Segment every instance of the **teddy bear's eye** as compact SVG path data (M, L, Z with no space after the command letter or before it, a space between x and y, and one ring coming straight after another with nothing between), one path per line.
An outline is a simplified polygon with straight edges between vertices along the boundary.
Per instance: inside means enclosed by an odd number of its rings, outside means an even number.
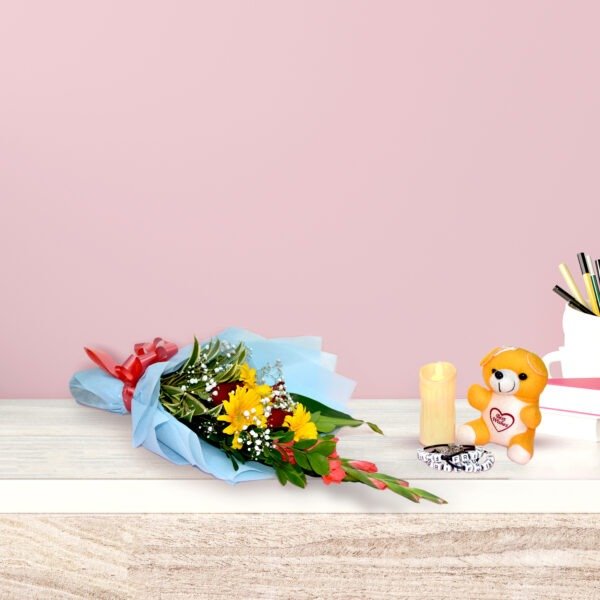
M519 379L523 381L527 379L528 377L526 373L521 373L518 375Z

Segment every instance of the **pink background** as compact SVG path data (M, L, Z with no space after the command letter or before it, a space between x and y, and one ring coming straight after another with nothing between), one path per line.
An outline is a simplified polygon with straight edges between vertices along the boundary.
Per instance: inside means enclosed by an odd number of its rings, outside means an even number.
M124 359L133 343L161 335L182 344L235 324L269 335L321 334L327 349L340 355L339 370L359 381L357 397L416 396L418 366L442 358L458 365L460 392L479 377L478 359L496 344L520 344L544 354L559 345L562 302L549 291L559 278L556 265L566 259L576 269L575 253L581 249L600 256L600 84L600 5L596 2L274 2L9 2L0 9L0 193L2 200L2 330L0 397L67 397L70 373L88 364L81 349L86 344L108 348Z

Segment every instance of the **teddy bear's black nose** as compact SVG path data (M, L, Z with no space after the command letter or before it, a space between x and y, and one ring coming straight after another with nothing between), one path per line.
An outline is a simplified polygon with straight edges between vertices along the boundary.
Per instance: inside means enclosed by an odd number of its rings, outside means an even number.
M503 377L503 373L500 371L496 371L494 374L495 378L499 380L501 380Z

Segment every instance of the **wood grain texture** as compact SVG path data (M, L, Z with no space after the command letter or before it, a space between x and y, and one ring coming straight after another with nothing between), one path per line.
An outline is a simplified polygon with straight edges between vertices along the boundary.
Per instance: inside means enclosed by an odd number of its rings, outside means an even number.
M334 599L338 600L400 598L556 599L587 600L600 597L600 517L587 515L447 515L443 516L373 515L141 515L116 516L0 515L0 597L4 599L120 599L155 598L174 600L193 598L228 599Z

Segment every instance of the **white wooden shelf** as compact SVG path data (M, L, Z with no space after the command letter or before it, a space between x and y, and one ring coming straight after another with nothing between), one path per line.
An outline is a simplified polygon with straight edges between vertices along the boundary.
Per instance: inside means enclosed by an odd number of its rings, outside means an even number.
M80 406L72 400L0 400L0 513L242 513L247 512L332 513L545 512L600 512L600 444L548 436L538 431L535 456L528 465L520 466L509 461L504 448L491 445L496 457L496 465L487 473L473 474L436 472L417 460L419 403L415 400L353 400L348 411L360 418L378 423L387 435L379 436L366 427L342 430L339 447L341 455L376 462L380 470L408 480L413 486L424 488L445 498L449 504L440 506L425 502L414 504L389 492L381 492L358 485L325 486L319 480L311 480L306 491L288 485L283 489L276 480L244 483L235 486L216 480L192 467L175 465L142 448L132 448L130 433L130 418ZM463 400L457 403L457 423L468 420L477 415Z

